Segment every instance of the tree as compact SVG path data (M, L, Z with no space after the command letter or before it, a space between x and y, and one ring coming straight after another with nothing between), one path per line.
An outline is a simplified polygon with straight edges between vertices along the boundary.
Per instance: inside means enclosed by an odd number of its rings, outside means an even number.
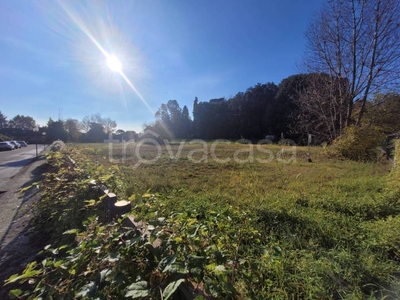
M264 138L266 134L280 134L280 132L271 132L274 125L271 121L274 114L273 112L274 102L278 89L278 88L274 83L258 84L246 90L243 96L242 111L242 128L240 129L241 135L246 138L259 139Z
M18 115L9 121L8 126L12 128L19 128L25 130L33 130L37 129L37 125L35 121L32 117L28 116L20 115Z
M124 136L124 140L128 141L133 140L137 141L138 137L138 135L135 131L131 130L127 130L126 132L125 130Z
M332 78L327 74L321 73L313 73L311 74L303 74L292 76L294 81L292 83L296 85L291 93L294 93L293 101L297 106L294 116L295 123L292 127L296 133L300 135L312 134L314 143L331 142L342 134L343 126L343 121L346 115L346 107L340 99L340 95L345 92L339 89L346 89L348 85L345 79Z
M225 98L218 98L216 99L212 99L208 102L201 102L197 104L197 111L193 118L198 120L197 121L198 128L197 137L209 140L213 139L226 138L231 138L230 133L234 134L235 133L231 130L232 126L231 124L232 120L231 113L228 102Z
M307 132L302 129L299 125L298 115L299 111L299 95L307 86L307 74L296 74L288 77L282 80L278 86L278 91L272 105L272 109L268 109L269 116L268 116L271 121L272 127L271 133L281 135L281 133L288 135L292 138L296 137L296 140L304 138Z
M107 134L112 133L116 130L115 129L117 126L116 122L110 118L103 118L101 123L103 126Z
M91 121L89 116L85 116L80 123L79 127L82 132L87 133L90 129L90 125Z
M49 120L47 123L46 140L50 143L56 140L59 140L66 141L68 137L68 133L64 128L64 122L61 120L55 121L51 119L53 118L49 118Z
M117 127L117 123L113 120L110 118L105 118L101 117L101 114L97 113L98 114L93 114L90 116L85 116L80 123L80 127L81 131L86 132L90 131L91 125L89 124L94 123L101 124L103 127L106 133L112 133L114 132L116 127Z
M336 82L340 85L344 82L348 83L347 89L341 86L337 89L342 93L338 97L341 106L346 106L346 113L345 118L339 126L342 131L345 126L350 125L353 120L353 105L356 100L360 100L360 108L355 123L359 125L363 117L367 101L374 92L391 88L400 81L400 0L347 0L345 1L329 1L322 9L320 14L311 22L305 35L307 42L305 65L307 71L311 73L326 73Z
M400 132L400 94L392 92L385 94L378 94L374 95L374 99L367 104L365 115L365 122L372 125L377 126L387 135Z
M273 120L275 118L273 109L273 105L278 89L278 87L273 83L269 83L263 84L259 83L254 86L247 89L246 92L240 92L227 101L228 106L228 110L225 115L226 119L224 121L226 124L226 138L240 138L242 137L250 139L263 139L268 134L273 134L275 130Z
M182 110L182 138L187 138L191 137L192 133L192 121L189 115L188 107L185 104Z
M78 141L81 133L79 132L79 128L80 124L78 120L69 118L64 123L64 128L68 134L68 141L74 141L74 142Z
M195 97L193 105L193 109L192 113L193 117L192 128L192 132L195 137L199 137L200 126L199 121L198 112L199 114L199 102L197 97Z
M8 123L7 121L7 117L0 111L0 129L5 128L6 128Z
M99 142L103 142L103 140L107 138L106 134L105 134L103 125L100 124L95 122L91 122L90 124L90 128L86 135L88 142L98 143Z
M168 139L172 139L176 138L179 139L188 137L190 130L191 126L191 122L188 111L186 105L183 110L180 108L179 103L175 100L169 100L166 104L162 104L161 106L155 114L156 122L152 127L155 130L164 138Z

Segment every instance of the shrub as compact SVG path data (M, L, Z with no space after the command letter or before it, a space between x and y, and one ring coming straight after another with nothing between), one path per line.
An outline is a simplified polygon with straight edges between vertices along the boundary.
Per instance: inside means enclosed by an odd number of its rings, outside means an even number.
M50 151L60 151L64 149L65 149L66 146L64 142L60 140L56 140L58 141L54 141L50 146Z
M398 164L399 164L400 154L400 140L398 139L394 141L395 146L394 155L394 173L398 175L397 176L400 180L400 170Z
M0 141L6 141L11 139L11 138L5 135L1 134L0 135Z
M400 140L398 139L393 141L394 146L395 144L394 155L394 163L393 168L388 178L388 189L396 195L396 194L400 194L400 168L399 164L400 154Z
M380 151L379 147L381 143L384 138L384 134L379 127L370 126L352 127L347 127L344 132L341 136L334 140L330 151L342 158L358 161L377 161L379 157Z

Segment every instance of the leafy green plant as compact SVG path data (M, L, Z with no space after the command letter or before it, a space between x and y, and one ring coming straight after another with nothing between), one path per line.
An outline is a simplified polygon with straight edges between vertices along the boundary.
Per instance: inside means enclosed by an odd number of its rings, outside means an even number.
M385 137L382 131L379 127L367 126L365 125L360 127L347 127L344 133L335 140L334 141L329 151L336 153L343 158L348 159L359 161L378 161L380 152L379 149L380 145Z

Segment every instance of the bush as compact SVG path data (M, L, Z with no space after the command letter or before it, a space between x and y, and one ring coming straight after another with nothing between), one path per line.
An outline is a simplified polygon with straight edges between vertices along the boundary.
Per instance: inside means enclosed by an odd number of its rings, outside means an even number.
M397 177L400 178L399 160L400 158L400 140L398 139L394 141L395 146L394 155L394 173L396 173Z
M11 138L5 135L1 134L0 135L0 141L4 141L11 140Z
M352 127L347 127L342 135L333 141L332 146L330 150L332 153L330 154L335 154L343 158L358 161L378 161L380 154L380 145L382 141L385 137L383 133L379 127L370 126Z
M66 147L65 143L63 141L59 140L55 141L50 145L50 151L54 151L52 152L64 150Z

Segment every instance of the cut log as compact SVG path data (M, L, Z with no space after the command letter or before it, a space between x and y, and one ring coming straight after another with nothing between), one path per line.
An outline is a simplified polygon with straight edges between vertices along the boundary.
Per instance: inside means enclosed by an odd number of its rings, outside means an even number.
M117 218L121 216L123 214L130 212L132 208L131 207L131 202L126 200L122 200L115 202L114 207L114 217Z

